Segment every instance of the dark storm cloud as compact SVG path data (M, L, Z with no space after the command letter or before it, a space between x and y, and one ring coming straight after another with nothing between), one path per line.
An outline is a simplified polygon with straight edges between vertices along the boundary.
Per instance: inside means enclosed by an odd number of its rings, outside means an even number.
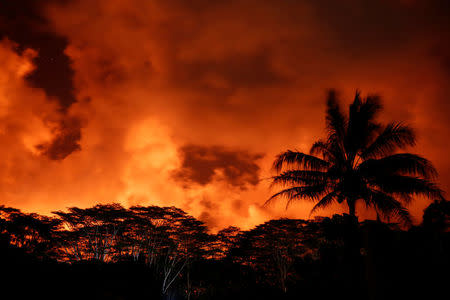
M260 86L265 86L278 85L289 82L288 78L275 69L271 63L272 55L269 50L261 49L258 53L246 54L236 54L216 59L188 62L178 62L178 64L173 66L173 70L174 78L170 79L175 83L192 86L193 83L199 88L230 88L234 89L243 88L254 88ZM222 86L218 86L211 82L205 81L210 76L223 79Z
M259 174L260 168L256 162L264 156L260 154L252 154L246 151L240 151L232 150L219 146L185 145L180 150L182 158L182 167L174 173L174 177L186 184L193 183L203 185L210 183L215 179L224 180L229 184L235 187L245 189L247 185L257 185L259 181ZM219 172L223 173L217 178L214 176Z
M38 55L34 58L35 70L27 75L26 79L32 86L43 89L48 96L56 98L63 113L75 101L73 83L73 71L70 67L70 62L64 51L68 44L67 39L51 32L41 10L44 4L64 2L60 0L22 0L20 1L0 1L0 39L6 38L18 44L16 50L20 54L25 48L31 48L37 51ZM63 159L75 151L80 150L81 128L79 121L70 117L62 117L67 120L62 119L56 129L56 137L49 143L37 145L36 148L44 155L53 160L59 160Z
M335 1L329 0L310 1L315 16L323 21L322 26L333 32L333 36L337 42L343 43L351 52L359 50L372 51L382 48L387 49L413 39L422 38L425 33L429 34L430 32L443 33L450 29L449 17L450 9L450 2L446 0L405 0L389 1L357 0Z
M60 122L60 123L54 131L55 135L52 141L44 144L37 145L36 147L40 152L43 155L47 157L52 160L61 160L65 158L73 152L81 150L80 142L81 136L81 123L79 119L73 118L68 118Z
M449 70L450 32L450 0L403 0L389 1L355 0L339 1L325 0L310 1L315 17L323 21L320 25L324 31L330 32L329 37L335 45L332 51L339 51L342 57L354 59L368 59L392 57L394 55L409 55L412 49L416 47L422 48L421 61L428 59L434 60L439 67L445 70Z
M18 44L17 50L19 54L24 48L31 48L38 51L39 55L33 61L36 66L36 70L32 73L28 75L27 79L33 86L44 89L47 95L57 98L64 110L68 107L75 101L72 84L73 71L70 67L70 62L68 57L64 53L64 49L68 46L67 38L55 34L48 28L48 24L41 9L45 5L52 3L60 3L65 1L57 0L15 0L13 1L0 1L0 39L7 38Z

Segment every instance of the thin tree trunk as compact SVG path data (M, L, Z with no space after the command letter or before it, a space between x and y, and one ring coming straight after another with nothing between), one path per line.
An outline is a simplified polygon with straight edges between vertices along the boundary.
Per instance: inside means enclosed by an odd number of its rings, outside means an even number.
M349 199L347 202L349 209L349 215L353 217L357 216L356 215L355 207L356 201L352 199Z

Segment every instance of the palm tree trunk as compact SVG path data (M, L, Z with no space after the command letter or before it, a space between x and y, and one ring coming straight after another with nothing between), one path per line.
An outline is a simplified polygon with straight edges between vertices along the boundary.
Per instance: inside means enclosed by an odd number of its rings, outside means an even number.
M353 199L349 199L347 202L349 209L349 215L353 217L355 216L356 210L355 212L355 207L356 201Z

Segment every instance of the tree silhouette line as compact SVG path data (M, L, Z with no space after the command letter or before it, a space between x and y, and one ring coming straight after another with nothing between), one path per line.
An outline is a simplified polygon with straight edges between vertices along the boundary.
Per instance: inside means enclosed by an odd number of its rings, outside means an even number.
M55 211L51 217L0 206L0 267L5 276L3 292L15 294L11 299L294 299L302 298L329 299L399 299L423 297L433 298L445 292L450 254L449 222L450 205L434 181L437 173L429 161L417 155L397 152L415 144L415 134L411 128L400 123L381 124L375 120L382 107L378 97L361 98L359 92L349 107L348 115L342 113L335 91L329 93L326 117L328 137L313 144L310 154L289 150L276 157L273 184L283 188L267 201L285 197L288 205L293 201L304 199L316 201L313 212L334 202L346 204L349 213L305 220L295 219L271 220L245 231L235 227L228 227L216 233L209 232L205 224L176 207L136 206L125 208L119 204L100 204L87 208L70 207L65 211ZM418 195L434 200L425 210L421 224L414 225L406 206ZM377 213L377 220L357 220L356 211L358 201Z
M333 294L336 299L340 292L348 299L383 299L410 292L390 286L389 278L400 283L421 278L420 285L442 283L438 270L443 270L449 266L449 227L450 201L436 200L425 210L422 223L405 230L399 224L368 220L359 222L347 214L330 217L317 217L312 220L288 219L271 220L246 231L233 227L226 228L214 234L209 232L204 224L175 207L137 206L126 209L118 204L97 205L90 208L69 208L67 212L56 212L54 217L25 213L13 208L1 207L0 230L1 265L5 274L18 272L15 285L29 284L22 277L23 273L42 272L42 268L52 273L29 280L44 280L48 286L40 284L32 293L39 293L39 289L52 289L53 283L58 281L65 299L77 299L85 294L66 294L72 284L85 293L88 300L92 290L102 294L95 299L136 299L132 292L139 291L139 297L147 294L155 299L223 299L248 297L258 299L293 299L299 295L313 295L322 300ZM140 286L125 290L122 298L110 298L106 292L117 288L104 283L112 271L120 273L116 279L129 280L140 274ZM96 275L89 283L83 282L83 277ZM391 278L393 271L400 273L403 278ZM121 278L130 271L134 276ZM101 284L92 286L93 281ZM394 295L385 295L389 291Z

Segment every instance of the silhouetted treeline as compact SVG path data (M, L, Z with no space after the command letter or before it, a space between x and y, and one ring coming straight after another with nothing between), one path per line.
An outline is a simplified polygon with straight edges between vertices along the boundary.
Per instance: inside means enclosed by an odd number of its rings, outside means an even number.
M345 214L311 220L280 219L267 222L245 232L231 226L214 234L209 233L205 224L175 207L137 206L126 209L117 204L99 205L84 209L74 207L64 211L55 212L53 217L24 213L14 208L0 207L0 259L2 272L8 278L2 282L4 291L15 295L12 299L298 299L303 298L326 299L399 299L423 297L431 298L447 291L450 246L449 229L450 206L448 201L436 201L425 210L422 223L406 230L395 225L372 221L359 222L356 218Z

